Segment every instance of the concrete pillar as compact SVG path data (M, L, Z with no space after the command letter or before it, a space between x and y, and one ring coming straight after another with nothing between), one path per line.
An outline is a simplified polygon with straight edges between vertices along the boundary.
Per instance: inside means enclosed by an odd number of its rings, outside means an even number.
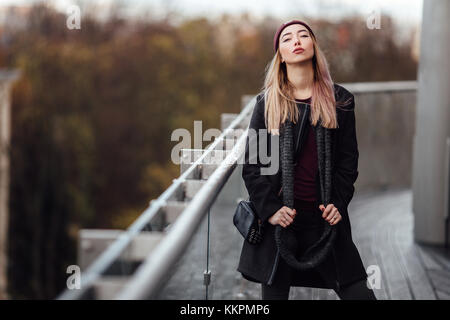
M0 70L0 299L7 299L7 262L8 252L7 248L9 212L8 213L9 193L9 154L10 132L10 87L13 81L18 77L19 73L16 71L10 71Z
M448 189L448 178L446 174L448 167L448 155L447 140L450 136L450 29L448 25L450 18L450 1L432 0L424 0L423 5L423 16L421 34L420 55L418 77L419 86L417 100L416 127L413 148L413 174L412 185L413 191L414 237L416 241L430 244L443 245L445 236L445 218L448 211L446 207L449 194Z

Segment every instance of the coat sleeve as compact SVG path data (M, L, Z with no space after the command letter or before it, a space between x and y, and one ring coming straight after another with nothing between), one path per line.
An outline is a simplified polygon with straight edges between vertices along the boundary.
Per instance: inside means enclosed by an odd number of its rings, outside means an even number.
M338 145L336 149L336 157L332 196L332 202L337 207L340 212L346 210L354 194L355 189L354 184L358 176L358 163L359 155L356 132L355 115L354 107L355 108L354 96L351 101L347 110L342 112L345 116L342 126L339 130L340 134Z
M283 204L267 175L261 174L261 168L266 165L261 164L258 154L253 154L260 149L258 129L266 129L264 117L264 97L262 94L257 97L257 101L253 110L249 126L249 130L254 129L257 134L248 134L246 140L245 154L242 172L242 177L250 197L250 200L254 206L261 221L265 222L283 206ZM253 146L250 150L252 150L251 154L249 154L249 144ZM267 134L268 139L271 137ZM259 147L256 148L254 144ZM265 147L263 150L267 150Z

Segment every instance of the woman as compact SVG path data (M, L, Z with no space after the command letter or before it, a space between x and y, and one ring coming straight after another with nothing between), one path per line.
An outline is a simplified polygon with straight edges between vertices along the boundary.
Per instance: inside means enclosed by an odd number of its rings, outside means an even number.
M248 280L261 283L262 299L288 299L291 286L301 286L334 289L340 299L376 299L374 293L366 284L367 274L351 235L351 229L347 209L354 192L354 183L358 175L358 151L355 126L354 96L343 87L332 82L325 57L320 50L313 31L304 21L293 20L279 26L274 38L274 48L275 54L267 71L263 91L257 95L256 104L251 118L242 174L245 184L264 229L262 240L257 246L244 241L237 270ZM285 123L293 123L293 144L292 148L293 170L293 209L283 203L290 191L282 191L283 182L288 175L283 160L275 174L260 173L265 166L256 155L256 161L248 159L254 157L250 152L249 145L256 144L260 152L260 144L266 143L265 150L271 150L273 137L283 138ZM321 236L325 223L336 229L331 251L316 267L299 271L280 254L275 237L276 226L293 229L298 245L295 249L295 257L301 257ZM322 183L325 174L318 156L317 134L321 129L329 132L331 160L331 177L330 190L323 190ZM261 139L261 135L250 135L250 129L258 130L265 129L266 139ZM330 201L324 202L324 192L328 192Z

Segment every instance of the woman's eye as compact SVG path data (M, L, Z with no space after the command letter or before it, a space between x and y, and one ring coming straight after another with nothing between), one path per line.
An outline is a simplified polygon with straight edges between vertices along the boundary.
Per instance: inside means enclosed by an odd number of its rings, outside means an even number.
M291 39L285 39L283 42L289 41Z

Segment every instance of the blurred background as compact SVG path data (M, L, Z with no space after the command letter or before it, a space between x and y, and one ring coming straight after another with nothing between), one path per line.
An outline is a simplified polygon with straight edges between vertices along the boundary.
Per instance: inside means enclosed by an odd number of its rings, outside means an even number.
M9 157L9 172L0 172L7 178L2 186L6 191L1 199L3 221L3 263L7 285L1 294L12 299L54 299L66 286L67 266L76 263L78 234L81 229L126 229L180 174L180 167L171 161L171 150L177 142L171 141L171 134L177 127L193 131L194 120L203 120L203 128L220 128L222 113L240 113L242 96L257 94L261 89L265 69L273 54L272 48L273 34L282 22L295 18L304 19L310 23L328 60L334 81L338 83L361 83L417 80L422 16L422 1L356 1L344 0L314 1L227 1L223 2L192 0L168 1L119 1L95 0L15 1L7 0L0 3L0 78L3 90L1 103L9 105L9 113L0 124L11 132L7 150ZM358 190L382 190L390 186L411 188L411 141L413 133L415 90L399 98L392 93L378 101L377 124L369 113L361 113L358 121L362 158ZM385 161L398 160L398 146L368 150L378 142L391 143L396 136L405 149L406 165L399 172L395 167L385 176L371 172L373 154L387 153ZM382 111L387 100L403 115L403 132L390 128L389 110ZM67 27L68 9L75 4L81 11L80 29ZM370 16L379 13L380 28L369 28ZM361 99L361 109L374 107L373 97ZM379 131L364 130L373 126L385 128Z

